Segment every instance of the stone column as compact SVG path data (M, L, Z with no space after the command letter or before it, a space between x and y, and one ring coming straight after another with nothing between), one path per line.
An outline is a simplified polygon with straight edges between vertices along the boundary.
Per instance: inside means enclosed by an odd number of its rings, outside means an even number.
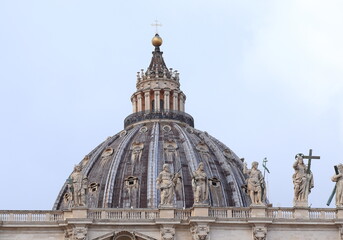
M170 109L170 91L166 90L164 92L164 110L167 111Z
M142 111L142 97L140 93L137 95L138 105L138 112Z
M173 110L177 111L178 109L179 111L178 106L178 92L174 91L173 94Z
M154 95L155 110L156 112L160 111L160 90L155 90Z
M145 103L145 109L143 110L147 111L150 111L150 91L144 93Z

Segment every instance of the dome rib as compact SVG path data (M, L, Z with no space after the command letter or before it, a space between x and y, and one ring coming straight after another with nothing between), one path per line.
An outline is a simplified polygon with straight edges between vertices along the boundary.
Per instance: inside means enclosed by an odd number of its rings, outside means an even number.
M109 168L109 173L107 177L106 182L105 188L102 207L106 208L112 206L113 194L114 186L116 178L117 171L120 160L122 158L124 149L126 148L130 140L132 135L137 132L140 126L137 126L131 130L127 135L123 136L123 139L119 145L119 146L116 152L110 167Z

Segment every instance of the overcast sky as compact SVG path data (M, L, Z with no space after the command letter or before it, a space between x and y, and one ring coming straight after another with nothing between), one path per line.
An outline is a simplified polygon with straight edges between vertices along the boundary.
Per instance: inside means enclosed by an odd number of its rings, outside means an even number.
M164 41L162 48L167 66L179 70L182 91L187 95L186 111L195 118L195 128L207 132L221 141L249 163L267 158L271 173L266 177L269 184L269 198L275 207L291 207L293 196L292 180L294 155L300 152L307 154L311 147L314 155L321 155L321 160L313 160L312 168L315 180L315 187L309 197L309 203L313 207L326 207L326 202L334 186L330 179L334 172L333 166L343 160L343 2L339 0L238 1L224 0L123 1L101 0L97 1L85 0L0 0L0 151L0 180L1 186L0 209L51 209L64 182L80 160L106 138L123 130L123 119L132 112L130 97L135 90L136 72L148 67L153 49L150 41L156 31L151 25L156 18L164 25L158 30Z

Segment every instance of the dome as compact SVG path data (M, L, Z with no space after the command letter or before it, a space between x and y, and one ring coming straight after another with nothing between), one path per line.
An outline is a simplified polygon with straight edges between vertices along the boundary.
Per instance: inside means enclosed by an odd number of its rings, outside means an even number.
M92 208L156 208L160 206L161 196L158 186L157 179L165 164L169 165L170 173L179 176L176 190L173 196L173 207L182 208L191 208L194 203L194 188L193 183L194 173L202 162L207 178L208 197L206 201L207 205L219 207L235 206L240 207L248 206L250 201L242 187L245 183L245 178L243 172L243 164L239 157L230 149L218 140L206 132L195 129L193 117L185 112L185 104L186 96L180 89L179 74L176 70L168 69L163 59L159 46L155 46L151 62L147 70L137 73L136 91L131 97L133 113L124 120L124 129L106 140L89 153L75 168L61 190L54 205L54 210L62 210L77 206L84 206Z

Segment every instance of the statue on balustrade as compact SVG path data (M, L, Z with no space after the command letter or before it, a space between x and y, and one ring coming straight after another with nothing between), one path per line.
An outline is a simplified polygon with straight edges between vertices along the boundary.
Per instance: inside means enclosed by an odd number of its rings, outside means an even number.
M192 186L194 197L194 204L208 204L208 194L209 190L208 185L208 179L206 173L205 174L204 163L200 162L197 170L193 172L192 181Z
M336 206L339 207L343 207L343 166L342 164L338 164L337 167L338 174L337 172L331 179L334 182L336 182L336 192L335 190L336 198Z
M247 192L251 200L251 204L254 205L264 205L266 200L266 187L264 177L262 173L258 168L258 162L254 161L253 163L252 161L252 165L251 169L247 169L247 163L245 162L244 164L243 173L248 175L247 176L246 182L247 186Z
M70 177L69 180L69 188L72 196L73 206L76 207L82 206L86 206L86 196L88 185L88 180L86 176L82 173L82 168L80 165L76 165L73 172Z
M164 164L163 166L163 170L159 173L157 180L157 188L160 189L160 196L161 200L160 202L160 206L167 206L172 207L173 205L175 193L175 189L177 185L179 182L180 175L179 173L175 173L175 174L170 173L169 165L168 164Z
M299 205L307 206L308 196L314 186L313 176L311 172L309 172L307 167L304 163L303 159L304 155L300 153L295 156L295 162L293 165L295 172L293 175L294 193L294 204L295 206Z

